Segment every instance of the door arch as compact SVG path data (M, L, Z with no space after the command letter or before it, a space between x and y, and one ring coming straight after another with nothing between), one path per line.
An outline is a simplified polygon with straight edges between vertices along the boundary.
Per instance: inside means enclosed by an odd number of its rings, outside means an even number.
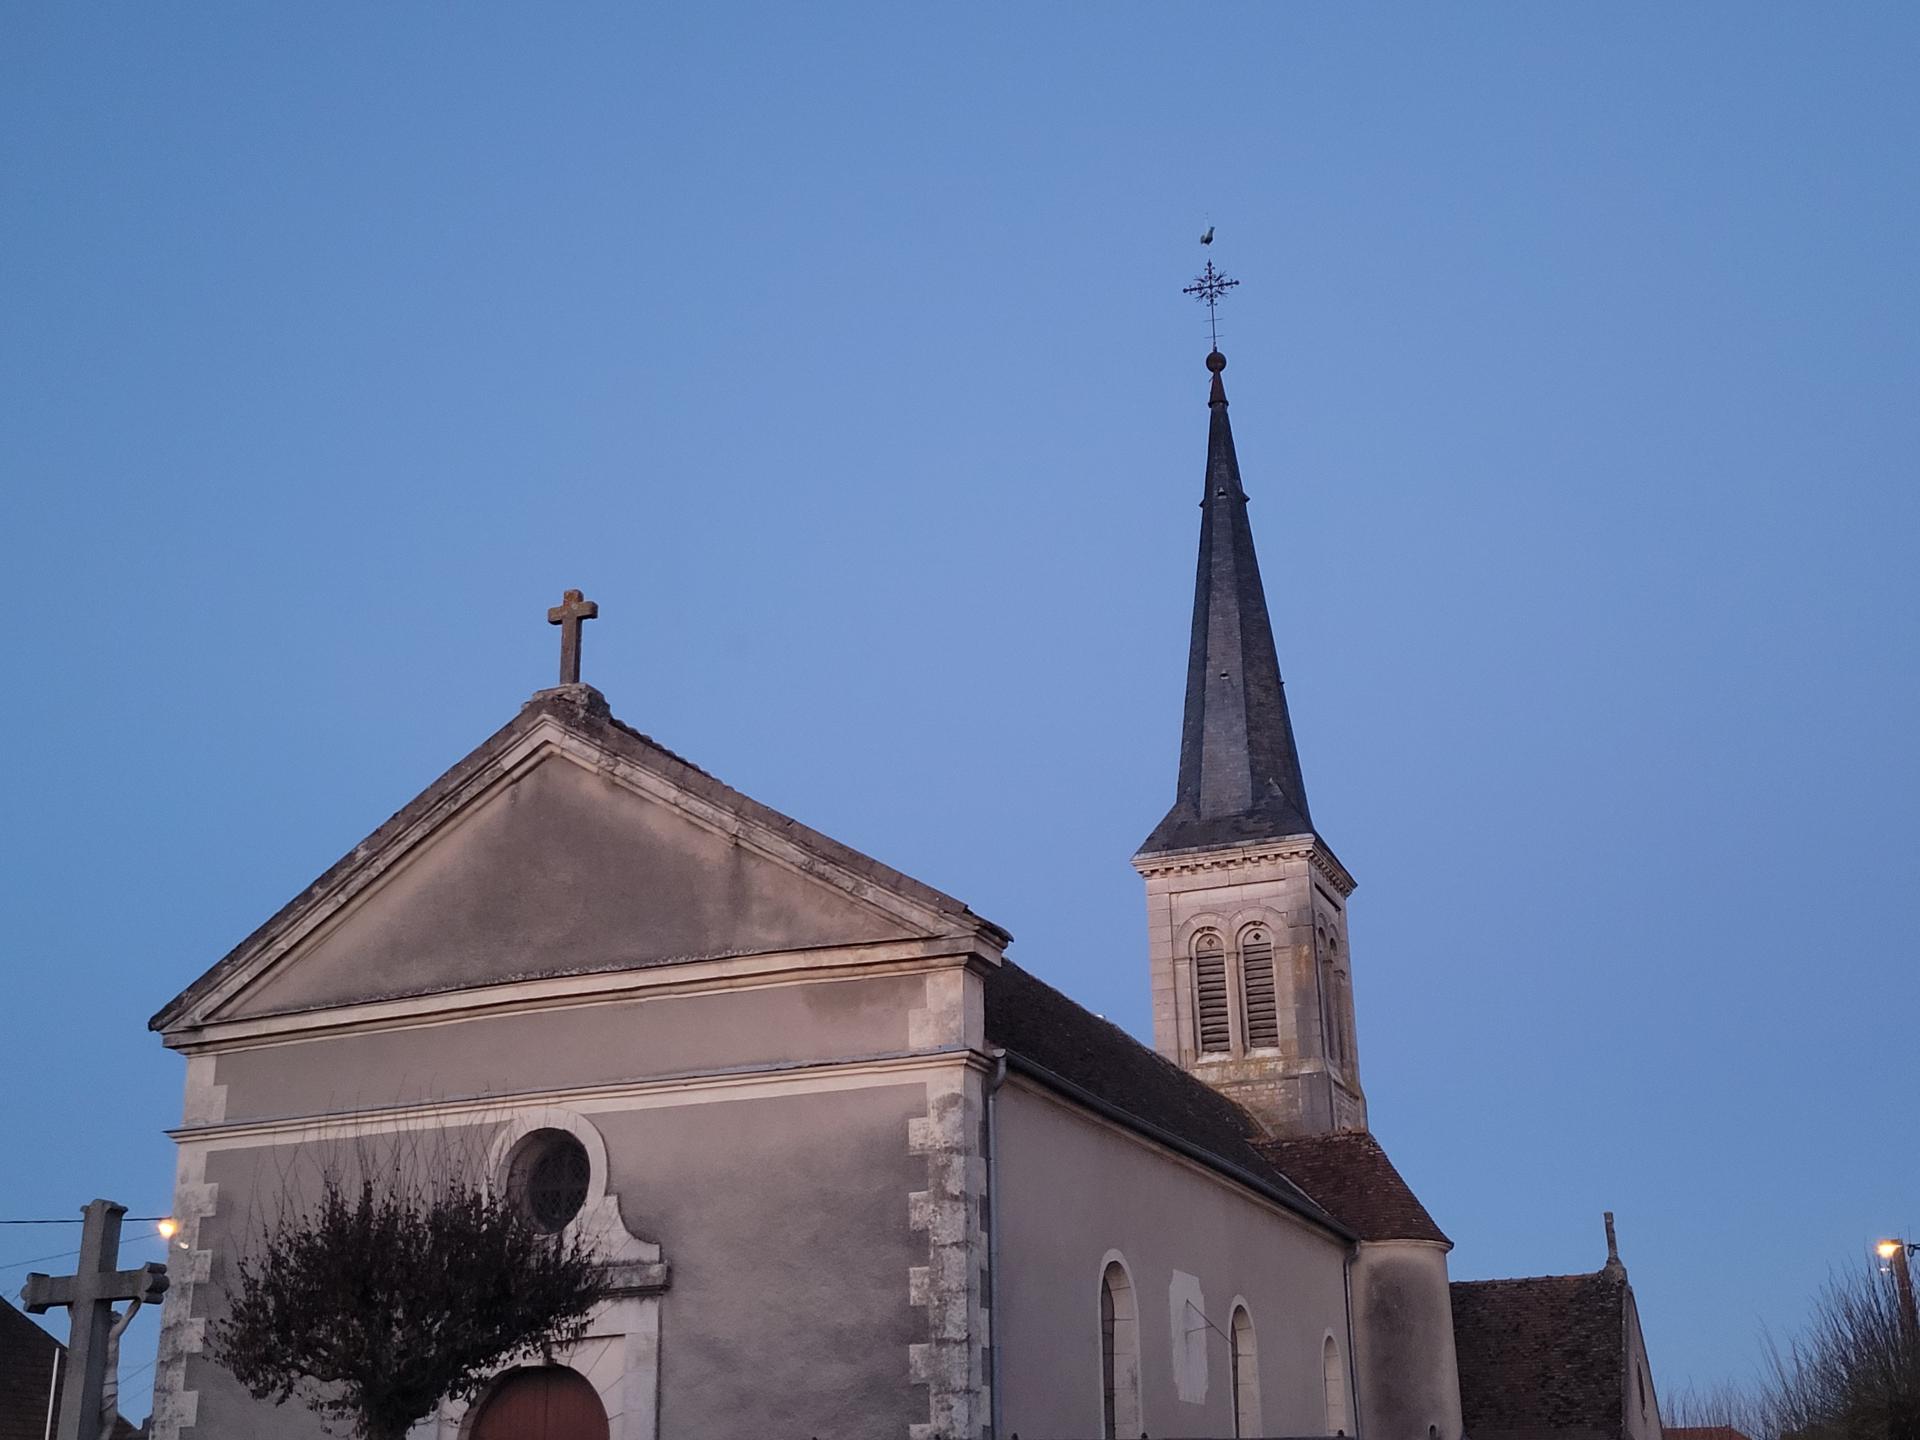
M489 1391L470 1430L468 1440L609 1440L609 1421L595 1388L578 1371L558 1366L517 1368L501 1377Z

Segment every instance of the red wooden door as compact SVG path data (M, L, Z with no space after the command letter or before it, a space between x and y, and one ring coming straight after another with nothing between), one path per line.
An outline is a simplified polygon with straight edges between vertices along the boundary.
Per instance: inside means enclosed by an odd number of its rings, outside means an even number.
M511 1371L488 1393L471 1434L471 1440L609 1440L609 1424L603 1407L592 1385L574 1370L559 1367L542 1367Z

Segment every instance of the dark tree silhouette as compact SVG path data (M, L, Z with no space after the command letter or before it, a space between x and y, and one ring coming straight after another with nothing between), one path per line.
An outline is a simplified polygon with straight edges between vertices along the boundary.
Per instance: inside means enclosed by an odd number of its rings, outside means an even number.
M1873 1266L1838 1274L1819 1292L1799 1333L1784 1345L1767 1340L1762 1371L1751 1389L1723 1384L1707 1391L1679 1391L1663 1410L1665 1425L1730 1426L1757 1440L1920 1440L1920 1339L1904 1319L1901 1296L1894 1278Z
M1805 1331L1784 1350L1773 1347L1769 1356L1769 1403L1776 1433L1812 1440L1920 1440L1920 1340L1907 1321L1894 1277L1874 1266L1833 1279L1818 1297Z
M443 1399L469 1397L499 1366L579 1340L590 1310L604 1292L603 1270L584 1240L543 1232L508 1199L456 1178L422 1186L395 1179L349 1181L332 1172L322 1177L319 1199L308 1207L287 1203L265 1229L259 1250L238 1263L230 1311L210 1328L210 1353L258 1399L283 1403L293 1397L360 1440L398 1440Z

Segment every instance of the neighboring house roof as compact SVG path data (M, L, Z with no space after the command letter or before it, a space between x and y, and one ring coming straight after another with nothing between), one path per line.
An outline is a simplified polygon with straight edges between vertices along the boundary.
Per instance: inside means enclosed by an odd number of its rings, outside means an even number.
M1623 1434L1628 1287L1625 1268L1614 1262L1591 1274L1452 1283L1451 1293L1464 1429L1473 1440L1527 1440L1547 1436L1617 1440Z
M64 1382L64 1364L57 1384L54 1375L55 1358L63 1355L65 1347L13 1305L0 1301L0 1440L42 1440L47 1432L50 1395L56 1407ZM131 1440L141 1432L122 1416L116 1420L115 1440Z
M1173 1141L1213 1167L1255 1187L1341 1238L1353 1238L1350 1228L1320 1206L1263 1153L1258 1143L1264 1134L1254 1119L1235 1102L1013 963L1003 961L985 980L986 1027L989 1044L1005 1048L1024 1072L1075 1099L1112 1108L1116 1119L1163 1141Z
M1341 1132L1293 1138L1274 1138L1257 1141L1257 1148L1282 1172L1363 1240L1405 1239L1451 1244L1370 1133Z

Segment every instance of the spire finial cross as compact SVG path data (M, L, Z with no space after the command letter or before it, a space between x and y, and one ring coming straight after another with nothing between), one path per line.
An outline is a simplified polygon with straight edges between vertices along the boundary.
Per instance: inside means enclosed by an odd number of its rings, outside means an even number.
M581 624L598 616L598 603L584 599L582 590L570 589L564 592L563 603L548 610L549 623L562 627L560 684L580 684L581 666Z
M1207 304L1209 312L1210 339L1214 350L1218 351L1217 336L1217 305L1228 290L1237 286L1240 282L1220 274L1208 259L1202 273L1193 284L1183 289L1182 293L1190 295Z

